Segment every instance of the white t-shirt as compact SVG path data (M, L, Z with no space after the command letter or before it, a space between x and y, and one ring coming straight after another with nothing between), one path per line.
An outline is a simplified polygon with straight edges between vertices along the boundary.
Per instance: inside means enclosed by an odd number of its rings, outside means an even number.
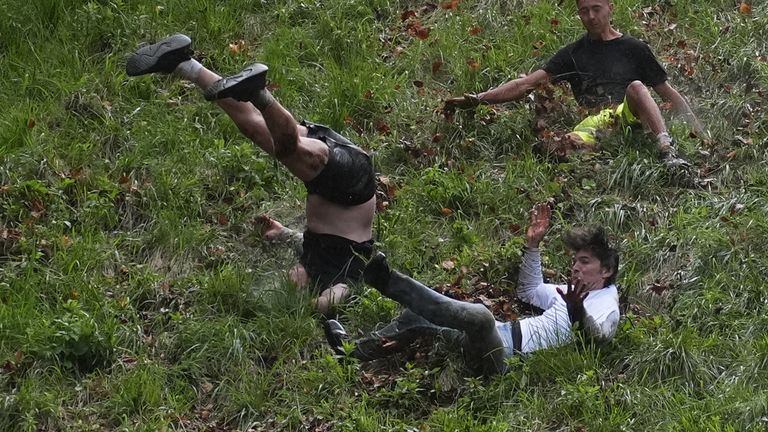
M545 348L564 345L573 341L572 327L565 302L556 290L559 286L565 293L566 285L544 284L542 275L540 253L538 249L526 249L523 255L518 282L517 294L520 299L544 310L543 315L521 319L520 326L522 336L521 351L526 353ZM620 319L618 290L616 286L612 284L604 288L590 291L584 303L587 316L585 326L588 333L594 338L600 340L610 340L615 334Z

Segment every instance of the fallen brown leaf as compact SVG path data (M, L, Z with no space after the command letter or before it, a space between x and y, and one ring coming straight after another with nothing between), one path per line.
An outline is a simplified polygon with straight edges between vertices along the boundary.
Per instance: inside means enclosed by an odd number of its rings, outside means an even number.
M459 0L449 0L443 3L439 6L443 9L448 10L454 10L458 9L458 6Z
M739 13L744 14L750 14L752 11L752 6L746 2L742 2L739 6L738 9Z
M401 21L405 21L412 17L416 17L417 16L415 11L411 10L407 10L403 12L400 17L401 19Z
M375 123L375 129L381 134L385 134L389 133L390 129L389 125L385 122L382 120L377 120Z

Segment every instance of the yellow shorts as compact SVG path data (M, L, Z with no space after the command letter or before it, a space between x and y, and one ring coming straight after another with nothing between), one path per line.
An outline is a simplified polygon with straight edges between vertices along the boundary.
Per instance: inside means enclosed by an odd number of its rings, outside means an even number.
M578 136L588 144L594 144L596 141L595 135L597 130L610 128L618 123L628 133L631 126L641 124L631 111L628 105L625 97L622 103L615 108L607 108L602 110L598 113L590 116L581 121L578 125L575 126L572 132Z

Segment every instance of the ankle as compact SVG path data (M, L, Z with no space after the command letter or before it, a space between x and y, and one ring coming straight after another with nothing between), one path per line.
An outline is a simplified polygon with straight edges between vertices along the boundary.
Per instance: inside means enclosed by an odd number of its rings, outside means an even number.
M265 110L275 102L275 99L267 89L263 89L257 92L257 93L251 101L254 106L261 111Z
M200 75L200 73L203 68L202 64L194 59L190 59L180 63L179 64L174 71L174 72L181 77L186 80L196 83Z
M657 147L659 151L663 154L669 153L674 150L673 141L672 137L670 136L668 132L664 131L656 135L657 143Z

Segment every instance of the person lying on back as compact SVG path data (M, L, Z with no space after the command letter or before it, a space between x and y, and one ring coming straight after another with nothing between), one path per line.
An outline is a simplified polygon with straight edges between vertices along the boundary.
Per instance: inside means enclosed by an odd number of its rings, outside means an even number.
M507 322L498 321L484 305L455 300L441 294L402 273L390 270L385 257L381 252L375 254L363 272L366 283L400 304L404 309L394 320L367 336L353 342L354 348L349 355L364 361L387 357L417 338L438 336L454 349L463 353L467 365L481 374L488 375L506 372L506 359L515 355L568 344L574 340L574 330L582 332L588 337L597 341L608 341L615 335L620 318L619 299L616 283L619 260L618 252L609 245L604 229L597 227L578 228L564 234L564 243L574 252L570 280L560 284L544 283L539 246L550 224L551 211L546 204L538 204L532 209L520 271L517 292L520 299L545 311L541 315ZM339 355L345 355L343 344L350 339L342 325L336 320L327 320L324 326L326 337L332 349Z

